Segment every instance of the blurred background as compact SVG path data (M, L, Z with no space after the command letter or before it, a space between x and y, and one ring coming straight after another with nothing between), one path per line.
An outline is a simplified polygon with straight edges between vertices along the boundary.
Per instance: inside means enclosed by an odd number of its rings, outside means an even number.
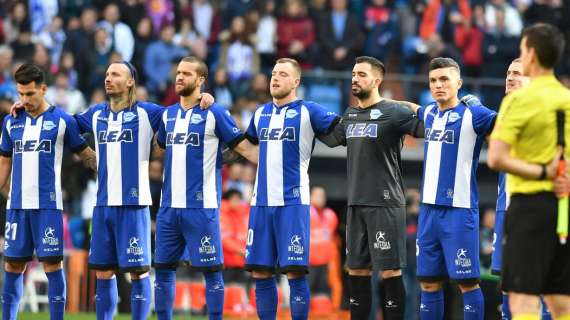
M461 94L474 93L490 108L497 110L504 93L504 79L509 63L519 55L518 46L522 29L532 23L547 22L561 28L570 44L570 0L182 0L40 0L16 1L2 0L0 4L0 111L3 118L17 97L12 73L24 62L31 61L41 66L47 74L47 100L71 113L78 113L106 99L103 87L105 69L112 60L131 61L139 71L138 100L150 100L166 106L177 102L173 84L175 67L182 56L195 55L208 63L210 75L205 90L228 109L242 128L247 126L257 105L269 100L268 84L270 72L277 57L293 57L301 63L304 72L298 96L320 103L332 111L340 113L353 102L350 93L350 71L357 55L370 55L382 60L387 68L387 75L380 89L383 96L425 104L431 101L427 80L427 65L433 57L450 56L462 65L464 84ZM311 316L339 314L339 310L347 309L346 274L343 269L346 198L346 157L343 148L328 149L317 142L310 168L312 190L311 231ZM94 177L71 153L65 153L63 173L66 232L66 269L68 277L68 312L94 311L94 276L86 268L91 217L96 189ZM224 198L221 209L226 288L226 315L251 316L255 311L249 276L242 269L250 198L255 176L255 167L245 162L235 161L225 165L223 173ZM421 141L406 139L403 155L408 211L408 267L404 270L408 295L407 320L417 319L419 286L415 276L415 241L423 151ZM499 292L497 279L489 274L497 183L496 175L487 168L483 150L479 168L479 185L481 209L481 257L487 319L498 319ZM204 314L205 302L202 276L181 267L178 275L176 309L179 314ZM27 272L26 293L21 308L32 312L46 310L45 281L42 269L33 263ZM446 296L446 319L462 319L462 301L455 285L449 284ZM150 171L155 216L159 202L162 173L162 160L152 159ZM570 87L570 49L568 45L556 72L559 79ZM129 296L129 280L120 276L120 296ZM287 308L287 285L283 281L280 296L282 310ZM118 312L129 313L128 299L123 299ZM2 204L0 221L4 222L4 208Z

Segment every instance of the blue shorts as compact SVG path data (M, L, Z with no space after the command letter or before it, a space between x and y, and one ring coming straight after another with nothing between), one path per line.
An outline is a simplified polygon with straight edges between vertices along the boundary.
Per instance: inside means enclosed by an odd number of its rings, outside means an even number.
M93 211L92 226L91 244L88 262L90 268L97 270L113 270L118 268L123 272L143 272L149 270L151 260L150 213L148 207L144 206L95 206Z
M223 270L223 253L221 239L219 209L167 208L161 207L158 212L156 220L156 228L154 265L157 269L164 268L175 268L180 260L188 261L191 268L198 271L209 272Z
M433 280L440 280L448 277L454 280L478 279L480 275L479 248L479 216L478 209L458 208L426 204L421 204L420 208L417 238L417 275L420 280L428 281Z
M63 260L63 219L61 210L51 209L8 209L6 215L4 253L6 261L15 262L27 262L33 260L34 250L39 261L56 263Z
M307 272L308 267L310 229L310 210L308 205L277 206L251 207L247 239L245 269L251 271L255 270L276 272L303 271Z
M502 244L504 229L505 211L497 211L495 221L495 228L493 238L493 249L491 263L491 270L493 274L500 275L502 268L501 269L502 259Z

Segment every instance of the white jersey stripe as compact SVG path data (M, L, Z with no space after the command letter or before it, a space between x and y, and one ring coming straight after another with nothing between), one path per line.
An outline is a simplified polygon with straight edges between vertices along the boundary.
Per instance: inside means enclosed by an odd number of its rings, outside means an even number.
M251 206L255 206L257 201L258 179L259 181L259 170L260 169L256 170L256 175L252 196L250 203ZM263 111L263 108L258 108L254 114L253 119L256 128L259 128L259 123L261 115Z
M215 132L216 121L214 115L208 111L207 115L203 141L204 141L203 152L203 196L204 208L218 208L218 199L216 179L216 160L218 152L219 140Z
M59 122L56 144L55 145L54 170L55 168L55 188L56 204L58 208L63 209L63 202L61 188L61 171L62 159L64 144L64 138L65 132L67 128L66 122L60 117Z
M443 142L437 141L429 141L425 164L424 181L439 182L440 169L440 165L439 161L441 157ZM424 203L435 204L437 195L438 183L433 183L425 184L424 182L422 198ZM444 132L447 121L448 113L444 113L443 117L439 117L439 113L435 116L433 121L432 130L439 130Z
M187 153L187 146L183 144L175 144L171 146L172 161L171 164L171 181L171 207L184 208L187 206L187 186L186 182L187 172L186 173L187 165L187 161L186 157ZM189 124L193 110L186 112L185 117L182 117L182 112L178 109L174 126L174 134L179 133L187 133Z
M454 188L453 203L453 207L471 208L471 176L473 161L474 146L477 138L477 135L473 127L473 117L470 110L466 109L463 115L462 120L461 129L459 137L455 174Z
M266 160L267 166L266 174L267 180L267 200L269 205L274 206L284 206L283 175L283 144L281 140L266 140L267 150ZM284 122L286 111L285 107L281 110L275 108L271 111L273 112L269 123L268 132L275 128L280 129L284 128ZM281 111L278 114L277 111Z
M14 165L12 165L11 169L11 173L10 178L11 176L10 183L10 192L8 193L8 197L6 207L6 209L11 209L11 197L12 193L11 190L13 190L13 186L14 178L13 180L14 174ZM11 120L6 121L7 131L11 139Z
M106 142L107 182L108 205L113 206L118 205L122 205L122 175L121 146L121 141ZM116 115L116 119L113 119L114 115L109 113L107 132L113 131L120 132L122 131L122 122L123 110Z
M301 109L300 131L299 136L299 150L300 154L299 159L300 163L299 167L300 169L300 194L302 203L306 204L310 203L309 179L308 172L309 164L313 145L314 135L315 137L314 131L311 125L310 116L306 106L302 104Z
M34 209L39 207L39 183L38 179L29 179L23 178L21 182L22 188L22 209ZM38 177L39 171L39 152L22 152L22 168L25 168L26 176L31 177ZM27 141L31 140L36 141L40 140L41 131L43 122L43 116L40 116L36 121L35 125L32 125L30 118L26 118L26 121L22 140Z
M150 192L149 167L149 159L152 137L153 139L154 132L151 126L147 111L143 108L137 107L138 118L139 122L138 133L138 164L139 176L138 174L139 185L138 189L139 195L139 203L152 204L152 198ZM130 156L128 155L120 155L123 156Z

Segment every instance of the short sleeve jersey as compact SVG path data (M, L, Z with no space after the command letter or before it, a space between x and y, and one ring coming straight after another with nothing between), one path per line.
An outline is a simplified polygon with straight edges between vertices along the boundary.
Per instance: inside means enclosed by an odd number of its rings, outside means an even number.
M481 147L486 137L492 129L496 116L495 112L481 105L467 107L461 101L457 106L441 111L435 103L418 109L418 116L424 123L425 128L424 147L424 168L422 184L422 203L432 204L462 208L478 208L478 194L476 176Z
M221 188L222 148L224 144L231 148L243 140L243 135L228 111L221 105L215 104L206 110L202 110L197 106L185 111L178 103L167 108L163 114L157 137L158 145L165 149L164 164L164 179L162 188L161 207L184 208L218 208L221 200Z
M78 126L74 118L59 108L52 106L35 119L25 112L19 112L16 117L6 116L3 125L0 146L0 152L3 156L12 157L12 166L9 198L7 202L7 209L56 209L63 210L61 183L61 169L64 145L68 147L73 151L78 152L84 150L87 146L79 131Z
M117 112L112 111L107 103L98 104L75 116L82 132L92 132L94 136L97 157L98 179L97 197L96 206L102 206L142 205L147 206L152 204L149 176L149 161L152 141L154 134L158 129L164 108L158 105L147 102L137 102L132 106Z
M384 100L368 108L348 107L340 123L336 126L333 132L337 141L347 146L348 201L348 205L400 207L405 205L404 189L402 175L401 152L405 134L417 136L422 135L421 124L416 115L406 107L399 103Z
M259 144L259 159L255 184L251 202L252 206L310 205L308 168L316 134L325 133L329 131L339 118L336 114L313 102L297 100L281 106L277 106L272 102L260 106L256 111L246 132L246 136L252 141Z

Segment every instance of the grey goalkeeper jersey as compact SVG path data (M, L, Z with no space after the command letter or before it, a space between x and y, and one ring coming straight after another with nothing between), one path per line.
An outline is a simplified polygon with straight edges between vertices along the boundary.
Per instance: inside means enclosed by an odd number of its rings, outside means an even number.
M423 137L424 132L423 125L416 115L404 105L397 102L383 100L368 108L349 107L345 112L341 120L329 134L318 136L322 142L331 147L342 145L347 146L348 200L348 206L372 206L399 207L405 205L404 189L402 176L401 153L404 137L407 134L417 137Z

